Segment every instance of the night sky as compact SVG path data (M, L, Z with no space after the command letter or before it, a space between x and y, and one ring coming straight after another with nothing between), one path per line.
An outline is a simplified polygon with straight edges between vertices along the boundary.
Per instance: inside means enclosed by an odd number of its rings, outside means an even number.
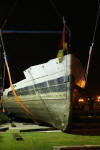
M63 30L63 24L61 16L65 16L66 22L71 31L72 36L71 40L72 44L72 53L78 57L82 63L84 67L86 67L88 58L89 47L91 44L95 25L98 6L98 0L93 1L89 0L75 0L77 1L69 0L52 0L54 3L57 9L54 8L50 0L34 1L28 0L30 1L24 0L16 1L16 7L10 11L14 4L14 0L5 1L7 0L0 0L0 25L2 26L3 21L8 15L8 19L6 25L5 23L4 29L13 30L50 30L48 31L57 30ZM58 51L59 43L61 39L62 35L58 34L3 34L3 37L6 51L11 72L13 83L20 81L24 78L23 71L29 67L35 65L47 62L49 60L56 57ZM99 40L100 30L100 16L99 20L95 40L95 44L93 50L91 62L88 79L87 86L88 89L94 91L94 92L98 90L100 92L100 54L100 44ZM5 83L5 87L9 87L9 83L8 78L6 73ZM9 12L11 12L9 16Z

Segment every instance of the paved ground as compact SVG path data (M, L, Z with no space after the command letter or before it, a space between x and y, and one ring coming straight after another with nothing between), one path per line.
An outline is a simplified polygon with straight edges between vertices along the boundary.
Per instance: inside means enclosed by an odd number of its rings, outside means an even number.
M23 123L13 122L13 127L11 123L7 123L0 125L0 129L5 128L9 128L9 130L15 130L13 129L17 130L15 129L22 130L28 130L32 131L30 130L34 131L45 132L62 132L59 130L57 130L51 127L43 126L36 125L28 123Z

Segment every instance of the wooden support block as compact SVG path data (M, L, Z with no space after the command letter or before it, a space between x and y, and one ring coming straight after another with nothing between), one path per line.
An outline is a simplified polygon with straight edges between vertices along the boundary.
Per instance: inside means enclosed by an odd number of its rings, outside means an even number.
M15 127L17 126L13 123L11 123L11 127Z
M13 134L14 137L17 141L22 140L23 140L23 139L20 134L16 133Z
M100 145L84 145L82 146L54 146L54 150L100 150Z
M0 127L0 132L3 132L9 129L9 127L2 127L1 129Z

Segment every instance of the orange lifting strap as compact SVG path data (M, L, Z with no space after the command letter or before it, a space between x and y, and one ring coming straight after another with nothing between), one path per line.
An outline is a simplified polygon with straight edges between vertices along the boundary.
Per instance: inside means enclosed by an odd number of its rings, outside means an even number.
M30 112L20 100L15 91L13 86L11 77L10 70L8 65L7 58L5 52L4 53L4 58L7 70L9 78L10 84L12 90L14 95L15 95L16 98L19 103L27 113L31 115L34 119L39 119L31 112Z

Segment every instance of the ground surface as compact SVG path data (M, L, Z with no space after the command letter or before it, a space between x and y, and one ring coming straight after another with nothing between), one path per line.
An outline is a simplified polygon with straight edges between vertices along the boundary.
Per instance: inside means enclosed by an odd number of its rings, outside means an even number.
M44 129L42 128L46 129L46 127L41 127L34 125L24 125L20 123L19 125L17 122L16 127L11 127L11 125L10 124L6 124L1 127L1 128L9 126L9 130L8 130L4 132L0 132L0 150L53 150L53 146L64 146L71 145L69 146L76 145L100 145L100 136L91 136L75 135L64 133L60 131L56 130L53 130L53 132L41 131L43 132L20 132L21 129L25 129L24 130L31 128L29 129ZM13 133L19 133L23 139L22 141L16 141L14 137L13 138Z

